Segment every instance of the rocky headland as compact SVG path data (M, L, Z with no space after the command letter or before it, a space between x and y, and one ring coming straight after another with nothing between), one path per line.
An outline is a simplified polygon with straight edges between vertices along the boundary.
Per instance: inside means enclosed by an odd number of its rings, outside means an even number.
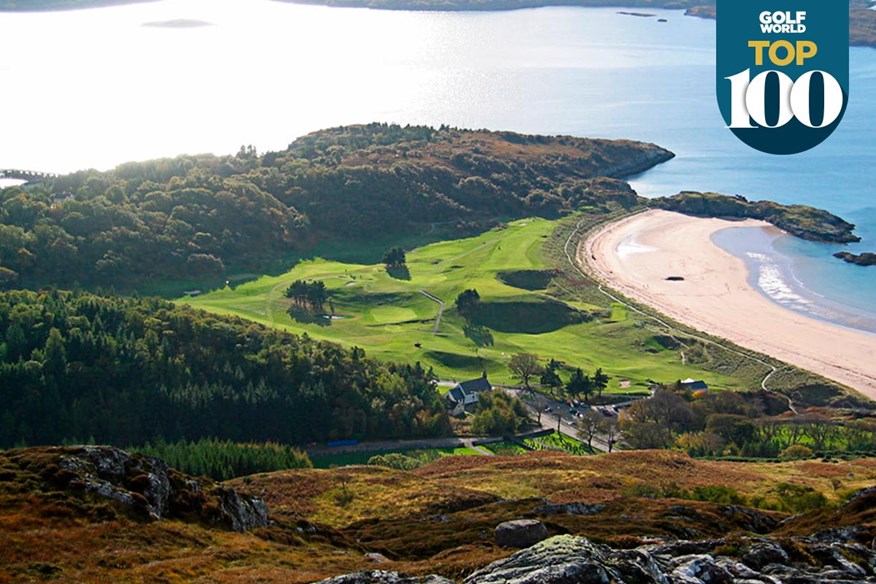
M861 239L853 233L855 226L839 217L821 209L803 205L784 205L770 201L750 201L741 195L731 196L714 193L705 193L686 191L670 197L655 198L649 201L649 205L656 208L702 217L753 219L765 221L791 234L806 240L833 243L848 243L857 242Z

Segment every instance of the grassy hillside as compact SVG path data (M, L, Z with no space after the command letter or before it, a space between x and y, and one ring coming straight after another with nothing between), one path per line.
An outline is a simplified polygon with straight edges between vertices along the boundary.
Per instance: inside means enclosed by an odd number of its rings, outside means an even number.
M632 380L634 389L644 389L648 378L672 381L690 376L705 377L716 387L739 387L742 383L731 376L707 372L703 368L683 365L677 351L666 348L650 329L622 308L611 310L586 302L566 288L575 284L550 272L556 262L545 248L558 224L544 219L533 218L515 221L476 237L431 244L408 252L408 276L392 277L382 264L349 263L317 259L303 262L284 275L265 278L191 299L179 300L212 312L236 315L278 328L364 348L368 354L383 359L412 362L419 360L445 379L473 378L486 369L493 381L510 382L507 365L512 353L530 352L591 370L602 366L612 377L611 388L617 388L620 379ZM323 281L330 290L336 318L332 320L286 314L291 302L283 296L287 286L299 279ZM452 306L457 295L470 287L478 290L483 308L469 325ZM422 294L423 289L447 303L437 334L432 333L439 304Z
M266 582L302 583L356 570L383 569L425 574L434 572L457 578L512 552L494 546L491 530L502 521L535 516L546 523L550 532L579 534L620 547L638 546L646 536L664 539L726 537L773 532L776 522L803 508L787 498L789 484L815 509L779 527L780 535L798 535L837 525L858 525L861 537L874 537L873 508L836 510L836 506L850 491L876 482L876 461L869 459L836 463L808 462L757 464L703 462L675 453L635 452L583 458L537 452L519 457L449 457L411 473L363 466L326 470L302 470L258 475L223 484L266 499L272 525L240 534L184 514L153 522L108 500L64 484L58 465L63 449L25 449L0 453L0 582L44 581L63 582L153 581ZM591 515L545 514L536 510L547 502L601 504ZM390 561L377 565L364 554L380 552ZM754 510L730 505L741 501Z

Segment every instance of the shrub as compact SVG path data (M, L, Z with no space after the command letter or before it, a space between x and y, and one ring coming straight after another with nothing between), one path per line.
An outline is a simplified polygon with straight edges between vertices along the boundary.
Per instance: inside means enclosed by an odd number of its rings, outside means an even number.
M812 458L814 454L813 450L801 444L795 444L786 448L779 454L780 458L792 460L800 460Z
M694 500L710 502L728 505L746 505L746 499L737 491L731 487L723 486L703 486L701 487L695 487L692 494Z

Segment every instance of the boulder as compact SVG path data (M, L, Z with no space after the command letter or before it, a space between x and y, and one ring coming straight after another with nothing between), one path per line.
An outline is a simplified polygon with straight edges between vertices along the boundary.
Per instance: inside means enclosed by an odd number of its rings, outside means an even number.
M551 538L514 554L510 557L496 562L474 573L464 580L464 584L609 584L613 582L652 582L658 584L668 584L668 580L661 574L659 567L647 553L629 552L620 552L616 554L608 547L595 544L582 537L564 535Z
M777 543L765 540L758 540L751 545L743 555L741 559L745 565L756 571L761 571L767 566L771 564L787 564L789 560L788 554Z
M872 266L876 265L876 253L868 252L862 253L857 255L849 252L838 252L832 255L837 258L844 260L845 262L861 266Z
M547 530L542 522L535 520L517 520L501 523L495 530L495 544L501 547L516 548L525 548L533 545L547 538L548 534Z
M694 555L675 558L672 563L675 567L670 574L673 581L688 582L702 582L710 584L731 584L735 582L734 576L722 566L718 565L712 555Z

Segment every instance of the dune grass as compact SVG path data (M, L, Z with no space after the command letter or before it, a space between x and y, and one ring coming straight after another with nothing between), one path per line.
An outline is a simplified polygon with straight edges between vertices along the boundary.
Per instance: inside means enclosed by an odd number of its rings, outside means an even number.
M507 367L513 353L533 352L545 360L553 358L565 363L564 379L575 366L590 372L601 366L612 378L608 391L616 390L621 379L631 380L632 389L646 387L649 379L671 382L689 377L704 378L715 388L742 388L740 380L682 362L678 352L653 343L654 332L619 306L610 311L565 293L559 301L549 286L544 290L517 288L505 282L533 280L533 272L555 269L555 261L543 251L559 223L542 219L517 220L475 237L433 243L407 252L408 273L395 278L379 263L314 259L302 261L282 276L270 276L180 301L215 313L235 315L284 330L365 349L368 355L382 359L432 366L440 379L457 380L476 377L486 370L494 383L513 383ZM332 297L333 319L317 315L290 317L284 291L297 279L324 281ZM453 304L457 294L468 288L478 289L482 304L479 322L469 323L458 314ZM443 300L446 306L437 334L432 333L439 304L423 294L423 290ZM351 257L379 257L377 250L364 245L350 252Z

